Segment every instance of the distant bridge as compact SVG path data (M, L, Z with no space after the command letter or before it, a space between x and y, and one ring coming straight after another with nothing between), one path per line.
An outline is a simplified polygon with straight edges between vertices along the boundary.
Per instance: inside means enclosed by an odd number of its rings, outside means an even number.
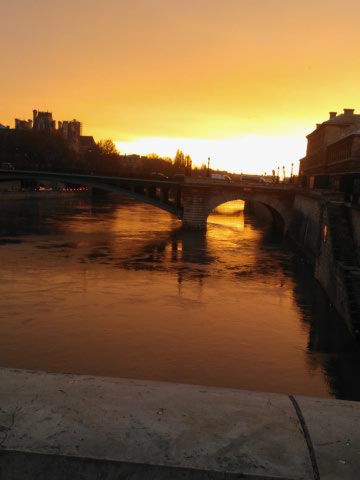
M197 229L206 229L207 218L212 211L221 204L234 200L239 200L258 202L266 206L269 210L276 225L286 232L289 224L291 209L295 194L295 187L276 184L265 185L245 182L227 182L219 180L205 179L197 179L185 176L185 181L132 178L106 176L88 175L73 173L50 172L38 171L0 170L0 181L9 180L23 180L48 181L71 184L78 184L110 192L118 193L144 203L150 204L175 215L182 220L184 226Z

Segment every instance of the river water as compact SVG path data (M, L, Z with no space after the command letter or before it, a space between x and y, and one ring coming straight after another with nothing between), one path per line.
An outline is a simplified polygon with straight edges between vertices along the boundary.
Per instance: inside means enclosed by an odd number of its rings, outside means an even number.
M235 208L236 214L215 214L210 217L207 234L181 230L179 221L167 213L146 205L118 198L98 200L78 199L41 199L0 201L0 366L62 372L136 378L360 400L359 372L360 352L313 277L311 269L293 248L266 226Z

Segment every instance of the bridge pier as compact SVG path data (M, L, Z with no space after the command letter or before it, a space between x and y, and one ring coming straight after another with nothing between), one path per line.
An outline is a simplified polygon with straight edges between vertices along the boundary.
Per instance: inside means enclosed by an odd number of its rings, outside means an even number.
M160 189L160 200L165 203L169 203L169 188L166 188L164 187Z
M184 228L187 228L199 230L205 230L207 225L207 218L209 213L208 196L204 190L200 188L187 188L183 190L182 200L183 212L183 217L182 219Z

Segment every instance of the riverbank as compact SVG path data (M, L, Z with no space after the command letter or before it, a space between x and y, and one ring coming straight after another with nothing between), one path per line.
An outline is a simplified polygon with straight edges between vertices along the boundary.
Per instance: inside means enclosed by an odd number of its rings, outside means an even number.
M360 469L360 403L244 391L240 390L125 379L47 373L3 368L0 372L0 440L1 478L22 479L106 478L111 479L227 479L234 478L312 480L356 480Z

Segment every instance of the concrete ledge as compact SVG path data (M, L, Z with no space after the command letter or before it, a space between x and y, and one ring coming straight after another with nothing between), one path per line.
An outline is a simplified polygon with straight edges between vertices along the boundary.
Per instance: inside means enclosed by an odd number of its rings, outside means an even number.
M229 479L236 478L306 480L314 479L314 471L298 414L287 396L208 387L97 377L54 374L0 368L0 479L61 479L65 478L148 479ZM310 423L309 430L315 437L314 443L320 469L325 469L325 479L355 479L354 472L360 472L360 435L357 421L360 414L360 403L300 398L298 402L304 410L304 418ZM322 444L329 441L329 429L340 450ZM347 448L345 437L354 447L348 456L344 457L343 450ZM334 411L342 417L346 416L346 423L331 418ZM335 464L340 476L331 476ZM346 425L346 435L341 425Z
M306 422L316 455L318 467L321 475L321 480L335 480L360 479L360 402L352 402L335 400L311 398L298 396L296 398Z

